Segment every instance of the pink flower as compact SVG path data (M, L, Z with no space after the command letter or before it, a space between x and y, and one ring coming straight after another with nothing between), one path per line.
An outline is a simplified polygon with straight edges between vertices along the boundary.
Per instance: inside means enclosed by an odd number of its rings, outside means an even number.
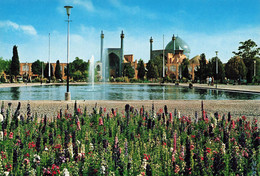
M99 118L99 125L103 125L103 119L101 118Z
M77 124L77 130L81 130L80 121L78 119Z
M13 132L10 132L9 137L11 139L13 139Z
M172 113L169 113L170 117L170 122L172 122Z

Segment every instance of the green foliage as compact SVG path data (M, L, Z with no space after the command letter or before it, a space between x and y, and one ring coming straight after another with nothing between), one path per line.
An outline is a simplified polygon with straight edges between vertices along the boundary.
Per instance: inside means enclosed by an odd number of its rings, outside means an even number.
M215 81L216 80L218 80L216 79L221 80L219 81L223 83L225 79L225 69L223 64L219 58L217 59L218 61L218 74L216 74L216 57L212 57L214 58L210 59L208 65L207 63L208 76L211 76L209 77L213 76Z
M241 79L245 77L246 75L247 70L245 65L242 59L238 56L235 56L233 57L229 60L225 66L225 70L227 78L236 80L240 78L241 78Z
M131 68L133 67L129 64L126 64L124 67L123 72L123 76L125 76L129 78L133 78L135 76L135 72L134 68Z
M138 69L138 78L142 80L144 80L145 73L145 69L143 60L141 58L138 62L137 71Z
M152 60L154 64L157 76L160 77L164 76L163 75L163 57L162 56L158 56L156 57Z
M72 76L74 81L78 81L84 78L82 72L78 70L74 72L73 71Z
M260 48L256 46L258 45L252 40L250 39L244 42L240 42L240 45L238 49L238 52L233 52L236 56L240 56L242 58L245 65L247 69L247 73L246 77L248 82L251 83L252 81L254 70L254 60L256 60L256 58L260 56Z
M156 73L157 70L156 69L153 61L149 60L149 62L147 64L147 71L148 69L147 74L147 79L151 79L155 78L156 80L157 76L157 71Z
M195 75L200 81L200 83L205 82L206 78L208 74L208 72L206 62L206 57L204 53L202 53L200 57L201 59L199 61L199 65L197 69L197 71L195 71Z
M61 73L61 69L59 60L56 61L55 75L56 79L61 79L62 77Z
M18 46L14 45L13 50L13 55L10 67L10 73L11 75L17 77L15 76L19 75L20 71L20 65L18 53L17 47Z
M257 118L248 121L245 116L233 118L230 114L226 118L219 114L214 115L203 111L203 115L195 120L183 115L182 117L176 112L159 109L144 109L138 110L125 106L125 112L96 106L87 110L74 104L75 112L71 114L66 110L53 119L39 119L37 113L33 114L28 113L26 120L18 120L18 114L12 110L12 104L8 106L1 130L4 134L0 141L0 174L9 169L9 175L29 175L25 173L35 171L35 175L64 175L58 173L67 169L70 175L146 175L192 175L259 175L259 130L257 126ZM48 170L49 174L43 173ZM68 108L73 109L69 104ZM30 111L30 105L27 110Z
M69 76L73 78L75 80L79 80L86 79L88 77L89 63L77 57L76 57L74 61L69 64ZM65 68L65 75L67 75L67 68ZM76 71L80 71L81 73L80 75L79 72ZM78 78L74 78L75 75ZM75 73L76 72L78 73Z
M185 58L182 63L181 65L182 71L182 77L187 78L185 79L190 79L191 77L191 76L188 69L189 65L189 60Z
M39 60L38 60L32 63L32 72L35 74L41 75L42 73L42 67L44 66L44 62L42 62Z
M49 78L49 64L48 62L45 66L44 72L44 76L45 78ZM54 76L53 71L53 67L50 63L50 67L51 71L50 74L52 78Z
M1 76L2 72L6 72L4 73L9 74L10 70L11 60L4 60L3 57L0 57L0 74Z

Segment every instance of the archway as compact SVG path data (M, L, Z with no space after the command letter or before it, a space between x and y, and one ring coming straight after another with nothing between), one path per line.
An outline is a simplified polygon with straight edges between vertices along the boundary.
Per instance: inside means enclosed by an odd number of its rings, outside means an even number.
M110 55L109 53L109 74L111 78L113 76L114 78L119 76L119 59L120 59L115 53L111 53Z

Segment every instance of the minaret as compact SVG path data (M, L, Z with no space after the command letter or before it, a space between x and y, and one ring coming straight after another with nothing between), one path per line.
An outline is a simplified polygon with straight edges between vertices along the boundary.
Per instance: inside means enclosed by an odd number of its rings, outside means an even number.
M121 57L119 63L119 75L121 78L122 74L122 62L124 58L124 48L123 44L124 36L123 30L122 29L121 38Z
M101 47L100 60L101 64L103 60L103 45L104 35L102 30L101 33Z
M174 33L172 38L173 44L173 56L175 53L175 44L176 36L175 38Z
M153 40L151 36L150 41L150 60L152 60L152 46Z

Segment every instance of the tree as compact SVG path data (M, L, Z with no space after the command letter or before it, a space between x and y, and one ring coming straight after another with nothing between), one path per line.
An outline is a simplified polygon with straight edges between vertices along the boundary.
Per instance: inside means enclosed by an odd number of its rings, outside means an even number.
M213 76L215 81L216 79L217 81L217 79L221 81L219 82L224 82L225 78L225 71L224 66L220 59L218 57L217 61L218 59L218 74L216 74L216 57L212 57L214 58L210 59L208 65L207 63L208 76Z
M49 78L49 64L48 62L45 66L44 72L44 76L45 78ZM51 71L51 77L53 77L54 76L53 71L53 67L54 66L50 65Z
M89 63L84 61L81 59L77 57L76 57L74 61L69 64L69 76L74 78L74 76L78 78L81 77L81 79L85 76L87 72L88 74L89 67ZM65 66L64 72L65 70L65 74L67 77L67 69ZM81 73L80 75L77 71L80 71ZM75 73L76 72L78 73Z
M242 59L239 56L235 56L233 57L229 60L225 66L225 69L227 78L235 80L241 79L245 77L246 75L247 70L245 65Z
M7 74L9 74L11 62L11 60L4 60L1 56L0 59L0 75L4 72Z
M145 69L143 60L141 58L138 62L137 71L138 69L138 78L142 80L144 80L145 73Z
M56 63L55 71L55 75L56 79L61 79L62 77L61 72L61 68L59 60L57 60Z
M158 56L154 58L153 61L154 65L156 70L157 76L162 77L163 77L163 57L162 56Z
M233 52L236 56L240 56L243 60L244 63L247 68L247 74L246 76L247 82L251 83L252 81L253 76L254 72L254 60L256 60L256 58L260 56L260 49L255 42L250 39L244 42L240 42L240 45L238 49L238 52Z
M202 53L200 57L199 64L199 65L197 69L197 71L195 71L196 78L197 76L200 80L200 83L204 81L208 75L207 70L206 57L204 53Z
M157 75L156 70L154 64L154 62L150 60L149 61L147 64L147 71L148 69L147 74L147 78L150 79L157 78Z
M18 53L16 44L15 46L14 44L13 51L13 55L10 67L10 73L13 77L14 75L16 80L17 75L19 75L20 71L20 65Z
M189 65L189 60L185 58L182 63L181 65L182 73L182 77L184 77L188 79L190 79L190 74L188 69Z
M39 60L38 60L32 63L32 72L35 74L41 75L42 73L42 67L44 63Z
M128 77L129 78L133 78L135 76L135 72L134 68L131 68L133 67L129 64L126 64L124 67L123 71L123 75Z

